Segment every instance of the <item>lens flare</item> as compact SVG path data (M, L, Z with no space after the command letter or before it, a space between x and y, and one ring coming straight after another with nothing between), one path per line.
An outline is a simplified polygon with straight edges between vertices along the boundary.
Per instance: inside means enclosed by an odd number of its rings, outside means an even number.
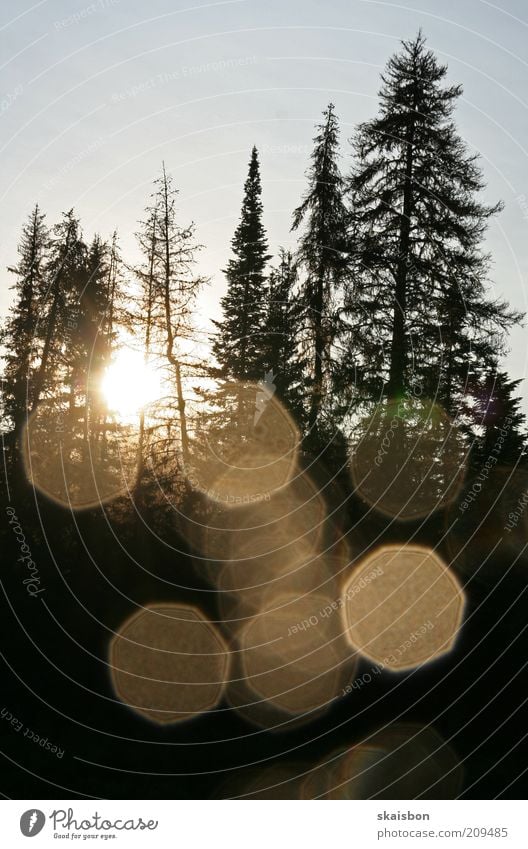
M204 441L191 445L191 459L183 465L190 485L227 509L237 508L264 503L276 492L289 483L295 470L300 440L300 434L292 419L278 399L269 393L263 393L261 385L254 383L233 383L219 402L217 425L211 426Z
M333 610L331 596L313 593L303 598L292 595L276 597L273 609L262 611L241 630L235 642L238 668L242 674L233 676L234 680L227 693L229 701L246 718L264 727L281 730L281 721L293 717L302 722L311 721L343 694L344 687L353 675L356 659L343 636L340 617Z
M75 412L65 411L60 405L45 401L41 404L27 422L22 441L22 453L25 472L30 483L45 496L64 507L76 510L88 509L109 502L130 491L134 486L137 475L137 435L128 428L116 427L115 423L103 417L93 422L89 421L87 427L80 427Z
M153 722L164 724L185 721L215 707L221 697L227 679L229 660L227 648L217 628L208 621L198 608L181 605L152 605L134 615L121 626L110 646L110 661L113 684L118 697L132 709Z
M354 571L344 586L343 607L348 639L359 652L389 670L396 671L413 668L430 661L451 650L461 627L465 600L463 592L454 575L431 550L414 546L385 546L366 558Z
M350 800L383 799L454 799L460 794L463 782L463 770L458 758L452 749L432 727L401 723L390 726L370 736L365 742L332 752L313 769L303 782L301 793L302 798L311 799L317 798Z
M391 517L408 520L424 517L449 504L457 497L463 483L466 467L466 446L461 431L439 406L429 401L408 398L380 405L371 416L362 420L356 428L350 444L350 461L352 478L358 494L377 510Z

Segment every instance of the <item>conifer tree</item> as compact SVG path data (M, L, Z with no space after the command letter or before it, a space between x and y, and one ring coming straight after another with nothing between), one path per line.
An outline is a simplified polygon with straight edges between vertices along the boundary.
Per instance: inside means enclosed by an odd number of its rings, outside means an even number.
M97 439L100 444L100 454L102 462L106 460L109 446L108 439L110 430L117 430L110 427L108 404L101 391L101 383L105 372L110 365L115 348L119 328L127 328L127 312L124 308L125 290L124 265L120 251L117 231L114 231L110 245L106 246L101 265L102 278L100 294L96 297L97 309L94 319L98 322L97 335L92 361L88 386L94 406L94 418L97 428Z
M348 342L345 371L373 395L398 400L418 378L430 394L438 397L454 415L465 383L474 368L490 366L500 352L504 332L520 317L503 302L487 298L488 257L480 247L489 219L500 210L500 203L489 207L477 199L484 185L475 155L469 154L453 123L453 111L462 87L444 83L447 70L427 48L421 32L413 41L404 42L400 51L390 59L382 79L379 115L359 127L354 142L357 161L350 183L354 222L354 241L357 248L355 273L346 295Z
M292 230L297 230L304 224L296 259L305 273L300 285L299 301L302 306L302 317L305 333L305 347L308 364L308 381L310 390L308 422L310 430L316 426L328 388L333 346L337 331L335 307L347 269L345 246L347 212L343 198L344 185L339 166L339 127L332 103L323 114L323 121L317 128L308 176L309 186L301 204L294 212Z
M41 344L39 352L39 362L34 381L31 410L35 412L44 394L57 396L57 392L64 377L64 349L68 347L70 339L77 329L78 305L81 281L85 268L86 247L82 239L79 221L71 210L64 215L61 222L53 227L49 253L44 271L45 277L45 290L41 312L38 319L37 332Z
M522 381L510 379L507 373L498 369L485 373L479 382L471 386L472 406L471 412L476 426L482 430L476 443L472 458L475 465L482 464L491 458L493 463L514 465L525 457L527 444L526 417L521 407L522 399L516 394Z
M108 437L107 407L102 395L101 380L111 357L114 338L113 321L109 315L119 297L119 276L115 267L117 259L115 242L112 251L97 235L89 246L85 244L78 219L71 210L53 229L44 270L36 333L35 374L32 384L32 409L22 446L25 472L29 480L53 500L79 508L89 507L119 491L124 467L130 464L122 438L125 428L115 422L112 429L115 438L110 445Z
M106 368L109 364L113 341L105 320L110 307L111 289L113 285L115 298L115 279L110 281L109 256L109 247L96 235L87 250L85 271L79 298L77 373L73 378L81 395L84 442L86 446L89 439L94 443L99 441L101 423L104 413L104 405L100 390L101 381ZM76 362L73 355L72 366Z
M261 182L257 148L253 147L245 186L240 219L231 243L234 256L230 259L224 272L227 279L227 292L221 300L223 319L215 323L217 332L212 351L220 364L223 376L240 380L259 380L262 376L262 345L264 326L266 320L267 286L265 269L269 259L267 239L262 219Z
M3 376L3 411L8 427L12 428L14 445L18 445L21 431L30 409L37 362L38 348L36 336L38 322L41 316L45 289L45 268L49 237L44 217L37 204L23 228L18 250L19 260L17 265L8 269L17 279L13 287L15 294L13 306L1 334L1 342L5 349L3 357L5 364Z
M296 297L297 279L297 271L291 253L280 248L278 266L270 270L268 288L268 301L264 340L265 347L263 359L266 373L272 381L279 398L290 410L299 424L303 424L304 412L303 402L304 396L304 379L306 364L302 354L300 339L302 312L302 305Z

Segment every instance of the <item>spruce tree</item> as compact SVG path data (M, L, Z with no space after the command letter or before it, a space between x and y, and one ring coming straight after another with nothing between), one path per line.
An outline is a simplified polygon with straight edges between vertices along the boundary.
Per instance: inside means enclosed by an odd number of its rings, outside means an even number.
M109 366L113 340L111 331L106 328L106 317L110 308L111 288L116 282L110 280L109 258L109 247L99 236L95 236L87 251L84 277L79 298L78 339L78 371L74 378L81 396L84 444L90 440L94 448L99 439L105 404L101 396L100 387L105 370ZM76 362L72 356L72 365Z
M307 173L309 186L301 204L294 212L292 230L297 230L304 224L297 253L297 260L304 274L299 293L305 337L304 342L308 366L307 376L310 393L309 402L308 425L311 430L315 427L328 391L332 356L332 347L337 331L335 314L336 300L340 292L347 268L345 249L347 212L343 197L344 185L339 166L339 126L332 103L323 114L323 122L317 127L310 167Z
M239 380L258 380L263 376L262 345L264 326L266 319L267 285L265 269L269 259L267 239L262 219L262 210L260 169L257 148L253 147L245 186L240 219L231 243L234 256L230 259L224 272L227 279L227 291L221 300L223 319L214 323L218 331L213 346L213 352L221 367L222 376Z
M481 431L471 455L474 465L478 467L490 459L494 463L514 465L525 458L527 444L526 417L522 409L522 399L516 394L522 381L510 379L507 373L498 369L485 373L481 379L470 387L472 399L471 413L475 424Z
M280 249L278 266L270 271L267 295L268 299L264 338L265 349L263 359L266 373L280 399L293 414L298 424L302 424L304 416L304 379L306 363L303 357L300 342L300 336L302 313L302 305L296 297L297 279L297 270L290 252Z
M3 358L5 362L3 377L3 412L7 426L12 432L14 445L18 445L22 428L30 409L35 374L37 366L38 348L36 336L38 322L41 317L45 292L45 277L44 272L49 239L44 217L37 204L23 228L18 250L20 262L8 270L17 277L14 286L14 302L1 334L1 341L5 351Z
M96 423L96 438L100 445L100 457L103 462L107 459L109 448L109 434L118 430L109 421L108 401L102 396L101 383L105 372L110 367L118 336L119 329L126 329L128 325L128 310L124 307L125 299L125 288L124 265L120 251L117 231L114 231L110 245L104 245L104 252L100 265L95 261L95 268L99 268L103 279L99 282L94 319L97 323L97 335L94 348L88 386L92 401L94 422Z
M84 274L86 251L86 247L82 239L79 221L72 210L65 214L61 222L53 227L49 253L44 271L45 277L45 292L37 326L37 334L39 341L39 362L33 386L31 410L35 411L45 394L57 398L61 383L64 379L64 349L68 347L78 328L78 319L80 284Z
M120 422L108 427L106 404L101 394L101 380L111 357L115 331L108 315L119 296L119 282L116 267L115 243L112 251L97 235L88 247L84 241L78 219L71 210L53 229L44 275L44 288L36 334L38 346L32 401L32 409L23 443L25 472L30 481L47 496L60 503L78 509L84 509L116 496L122 491L124 470L133 464L133 458L123 439L126 429ZM111 429L114 439L108 440Z
M500 204L488 206L477 199L484 185L475 155L469 153L453 122L453 111L462 88L445 82L447 70L427 48L421 31L413 41L403 42L402 49L390 59L382 79L379 116L360 126L354 141L357 162L349 185L354 217L355 274L347 292L345 316L349 327L344 371L374 396L396 401L419 380L430 396L434 395L454 414L464 392L464 384L475 368L491 365L500 352L504 331L520 318L502 302L487 298L488 257L480 247L489 219L500 210Z

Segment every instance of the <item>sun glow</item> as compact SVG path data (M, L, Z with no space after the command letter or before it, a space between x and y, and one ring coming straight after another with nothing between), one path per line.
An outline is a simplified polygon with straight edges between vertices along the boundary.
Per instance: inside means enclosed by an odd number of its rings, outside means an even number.
M159 372L151 365L145 364L143 353L127 348L121 348L102 379L101 388L102 393L110 409L123 419L131 419L138 415L141 409L159 399L162 395L161 378Z

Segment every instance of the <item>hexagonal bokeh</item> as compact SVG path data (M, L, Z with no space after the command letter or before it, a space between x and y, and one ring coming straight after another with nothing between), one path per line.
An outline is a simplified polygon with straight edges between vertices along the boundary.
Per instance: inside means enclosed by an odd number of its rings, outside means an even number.
M273 609L264 610L242 629L237 641L245 685L244 690L249 703L253 705L253 718L258 722L259 707L264 718L270 708L280 713L298 716L311 713L329 706L335 698L341 695L344 685L351 679L356 659L343 637L341 620L330 596L312 593L300 598L294 595L286 595L275 599Z
M264 609L269 609L275 606L275 600L285 596L294 596L299 598L314 592L337 598L339 585L335 575L343 565L341 561L324 555L316 555L301 549L297 553L289 552L289 557L279 552L276 557L242 560L225 565L219 574L217 582L220 613L227 628L233 627L239 630L243 618L251 618Z
M296 469L292 480L278 492L273 493L268 500L234 510L226 509L218 504L211 505L207 521L203 523L180 522L182 533L196 550L198 569L216 586L220 586L221 576L225 565L240 561L253 562L253 569L257 574L272 567L282 572L288 571L288 563L308 560L315 555L322 536L326 513L324 501L315 485L305 473Z
M115 423L109 422L107 428L100 424L91 428L86 434L80 427L77 421L72 422L61 407L51 402L43 402L31 416L26 425L22 441L22 451L25 473L30 483L46 496L62 506L75 510L86 509L109 502L130 491L134 486L137 475L137 435L133 428L116 427Z
M403 723L389 726L372 735L363 743L332 752L311 771L303 782L301 793L303 798L348 799L362 800L371 799L455 799L460 793L463 783L463 770L459 760L453 750L432 727Z
M227 678L229 662L228 650L217 628L209 622L198 608L184 605L159 604L142 609L123 624L111 642L110 651L111 676L116 693L124 703L150 720L159 723L173 723L190 719L214 707L220 700Z
M348 638L353 646L364 655L389 670L396 671L412 668L432 660L449 651L455 642L462 622L464 606L464 594L455 576L433 551L413 545L391 545L377 550L358 565L345 585L343 593L343 612Z
M429 400L409 397L393 402L380 404L372 414L361 421L356 428L350 444L350 462L353 481L359 495L377 510L389 516L405 520L423 517L450 503L457 497L464 480L466 468L466 443L460 430L441 407Z
M225 387L218 427L212 426L204 441L194 446L190 460L183 468L192 486L226 508L238 508L263 503L292 479L296 466L301 435L293 420L273 393L273 388L264 384L233 382L229 392Z

